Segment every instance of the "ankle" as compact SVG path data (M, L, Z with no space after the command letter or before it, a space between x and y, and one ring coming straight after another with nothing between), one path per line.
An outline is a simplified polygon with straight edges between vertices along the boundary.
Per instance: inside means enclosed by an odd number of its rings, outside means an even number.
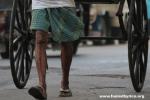
M69 81L61 81L61 88L64 89L69 89Z
M40 86L42 90L43 95L46 97L47 97L47 86L45 85L41 85L43 86Z
M47 88L47 85L45 84L41 84L40 86L45 92Z

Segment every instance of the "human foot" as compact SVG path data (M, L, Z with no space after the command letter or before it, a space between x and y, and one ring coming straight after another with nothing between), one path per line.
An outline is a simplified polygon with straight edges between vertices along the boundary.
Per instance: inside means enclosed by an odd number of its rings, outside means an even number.
M72 95L72 93L70 89L69 88L69 81L61 81L61 85L59 97L71 97Z
M43 88L39 86L34 86L36 87L31 87L28 92L30 95L37 99L44 100L48 99L47 98L46 89Z
M70 89L62 89L61 87L59 97L71 97L72 95L72 93Z

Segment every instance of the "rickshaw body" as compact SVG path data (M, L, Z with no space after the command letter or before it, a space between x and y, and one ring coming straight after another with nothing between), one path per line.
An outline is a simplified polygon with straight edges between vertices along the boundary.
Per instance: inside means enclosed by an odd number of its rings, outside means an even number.
M13 0L6 0L8 1L4 0L0 0L0 51L1 57L5 59L5 58L9 58L9 30L10 16L11 11L12 7Z
M79 39L101 40L103 39L116 40L128 40L128 53L129 69L132 83L134 88L136 92L140 92L142 89L144 84L146 73L147 66L148 52L148 22L147 13L146 0L75 0L78 5L78 3L84 6L83 9L83 19L85 24L86 22L84 32L85 36L83 36ZM32 64L33 55L34 49L34 42L35 38L34 33L30 30L31 18L31 7L32 1L30 0L13 0L13 5L12 9L10 25L9 44L10 61L11 69L13 80L17 88L21 89L24 88L27 82L29 77ZM90 4L99 4L97 3L108 4L119 4L119 6L116 15L117 15L122 33L121 37L90 37L86 35L89 31L89 10ZM125 1L127 1L128 7L128 16L127 21L124 21L123 18L124 16L122 12L123 12Z

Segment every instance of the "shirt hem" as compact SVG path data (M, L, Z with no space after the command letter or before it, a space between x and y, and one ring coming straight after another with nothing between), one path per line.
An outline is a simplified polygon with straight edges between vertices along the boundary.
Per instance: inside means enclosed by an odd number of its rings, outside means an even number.
M68 7L76 7L74 6L56 6L58 7L54 6L50 6L52 7L46 6L48 7L32 7L32 10L41 9L51 8L55 8Z

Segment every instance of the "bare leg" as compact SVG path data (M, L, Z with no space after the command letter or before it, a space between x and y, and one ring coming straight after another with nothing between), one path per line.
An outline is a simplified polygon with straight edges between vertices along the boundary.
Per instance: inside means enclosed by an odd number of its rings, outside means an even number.
M42 87L44 95L45 93L46 95L46 73L47 61L46 50L48 38L48 33L41 31L36 31L36 40L35 45L36 43L35 49L36 63L37 70L39 79L39 86Z
M61 57L62 69L62 73L61 88L64 89L69 89L69 76L70 68L72 60L73 48L72 42L63 42L61 45Z

